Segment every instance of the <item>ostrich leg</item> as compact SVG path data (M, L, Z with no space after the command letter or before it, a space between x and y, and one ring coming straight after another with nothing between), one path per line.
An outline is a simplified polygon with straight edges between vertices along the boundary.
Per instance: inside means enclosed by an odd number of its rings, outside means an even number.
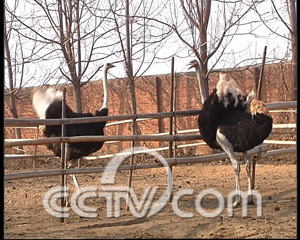
M75 161L77 160L69 160L70 156L70 148L69 143L66 143L66 160L68 161L68 165L67 167L68 169L73 168L74 168L75 164ZM79 189L80 189L77 179L75 175L76 174L72 174L73 181L76 188Z
M233 202L233 207L237 207L241 202L241 198L240 181L240 166L238 161L234 153L232 145L227 139L220 131L218 128L217 132L216 139L218 143L224 151L229 157L230 159L235 172L236 182L236 191L237 197L234 203Z
M76 174L72 174L72 178L75 186L77 189L80 189L77 179L75 175ZM76 161L73 160L69 161L68 168L68 169L73 168L74 168L75 164L74 166L74 162Z
M80 189L77 179L75 175L76 174L72 174L73 181L75 186L76 186L77 189Z
M248 181L248 204L252 204L254 203L252 198L251 183L252 179L251 178L251 161L248 156L247 152L243 152L243 157L244 155L246 169L247 173Z
M237 160L235 159L232 160L230 157L232 165L234 169L236 178L236 190L237 196L236 200L233 204L233 207L237 207L241 202L241 198L240 181L240 166Z
M70 158L70 147L69 143L66 143L65 146L65 158L68 164L67 167L67 169L74 168L75 164L75 161L73 160L69 160ZM72 174L73 181L76 188L79 189L80 189L77 179L75 175L76 174ZM69 206L70 208L70 204L69 197L67 197L65 202L65 206ZM67 186L67 174L65 177L65 183Z

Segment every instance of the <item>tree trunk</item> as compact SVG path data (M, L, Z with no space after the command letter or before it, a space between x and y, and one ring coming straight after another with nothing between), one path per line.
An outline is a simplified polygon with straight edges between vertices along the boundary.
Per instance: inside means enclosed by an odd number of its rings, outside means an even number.
M126 0L126 56L127 60L126 67L126 71L128 78L130 82L130 87L132 103L132 114L136 114L137 112L136 100L135 87L133 72L132 64L131 49L131 45L130 40L131 36L130 31L130 25L129 6L129 2L130 1ZM135 125L136 120L133 120L133 125ZM133 131L135 132L135 127L133 127Z
M10 51L8 42L6 26L6 22L5 13L4 16L4 20L5 24L4 29L5 51L7 60L8 70L9 84L9 88L10 94L9 92L10 98L10 111L12 114L13 118L18 118L18 115L16 106L14 90L13 81L13 75L11 59ZM19 128L15 128L15 136L17 139L21 139L22 138L21 134L21 130ZM19 148L23 149L22 146Z
M201 64L200 62L197 66L196 64L196 72L199 88L201 100L201 101L203 105L206 99L207 99L209 95L208 92L208 79L206 77L207 69L205 74L205 69L202 68Z
M208 72L207 68L207 64L203 64L205 65L201 65L200 70L200 78L202 83L203 81L203 90L205 95L203 96L207 96L205 98L205 100L208 98L209 94L209 88L208 83L207 72Z
M296 17L295 0L289 0L290 16L291 30L291 35L292 55L292 67L293 85L293 100L297 101L297 24Z
M82 111L81 102L81 89L80 82L77 82L73 85L74 89L73 91L74 95L75 111L79 113L83 112ZM100 109L100 106L99 107Z
M126 14L126 62L126 71L128 78L130 82L129 85L131 93L132 105L132 113L133 115L137 114L136 97L135 90L135 86L133 72L132 64L131 45L130 39L131 37L130 30L130 26L129 5L129 0L126 0L126 4L125 8ZM137 128L137 124L136 119L132 119L132 134L136 136ZM130 158L130 165L134 164L133 163L134 156L134 152L133 148L135 147L135 141L132 141L131 144L132 154ZM133 171L131 169L129 173L128 183L128 187L131 188L132 180L132 175ZM127 203L126 207L127 211L129 209L129 205ZM129 199L129 195L127 195L127 200Z
M206 27L204 30L202 27L200 34L200 76L201 82L203 82L205 101L209 94L209 90L207 74L208 70L207 63L207 44Z

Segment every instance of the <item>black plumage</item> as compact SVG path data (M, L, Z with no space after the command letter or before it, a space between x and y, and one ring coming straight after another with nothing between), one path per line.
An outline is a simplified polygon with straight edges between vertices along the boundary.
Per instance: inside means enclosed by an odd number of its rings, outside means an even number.
M218 84L211 94L206 99L205 94L201 94L201 97L203 105L202 109L199 114L198 123L200 133L203 139L211 148L224 150L230 159L235 172L236 180L236 193L238 197L233 206L237 206L241 201L240 178L240 164L234 152L242 152L245 160L248 179L248 200L252 203L251 176L250 170L251 162L248 156L247 151L262 143L271 133L273 120L264 103L255 99L254 91L247 95L243 95L238 85L233 79L225 81L223 74L220 74ZM197 60L192 60L188 65L195 68L201 93L205 92L205 89L201 89L204 84L201 84L200 66Z
M263 114L259 114L259 113L254 116L248 113L243 112L236 110L227 115L220 123L219 128L221 133L226 136L228 140L232 145L234 152L244 152L254 148L256 146L260 145L269 135L272 129L272 118L268 116Z
M246 162L246 169L248 177L248 199L249 203L252 202L251 180L250 167L250 161L247 155L247 151L262 143L269 135L272 129L273 120L263 103L257 100L248 100L246 96L234 96L230 90L224 94L223 92L221 99L217 93L217 89L215 89L204 102L203 107L199 115L198 124L200 133L204 140L211 148L224 150L228 155L234 168L236 176L236 193L240 196L240 179L239 175L240 171L239 162L233 152L242 152ZM233 205L236 206L241 203L241 198L239 197Z
M40 119L57 119L62 118L62 91L51 88L45 89L41 89L35 92L33 96L33 106ZM104 128L107 122L94 122L92 123L66 124L66 137L81 136L104 135ZM103 104L100 110L96 110L95 114L89 113L79 113L73 112L71 108L66 104L66 118L80 118L100 116L108 116L108 93L107 70L115 66L109 63L104 66L103 89L104 95L103 100ZM67 161L79 159L81 157L89 155L101 149L104 143L102 140L97 142L87 142L69 143L67 150ZM43 135L48 138L51 137L61 137L61 125L46 125L44 128ZM61 156L61 143L51 143L47 145L48 149L53 151L56 156ZM72 166L72 163L68 164Z
M252 116L249 112L249 103L246 102L246 96L238 96L238 103L235 107L235 98L231 97L230 91L227 95L230 103L225 107L223 99L220 100L217 94L217 89L214 89L213 91L205 101L199 115L198 122L199 131L204 141L213 149L221 149L216 140L217 129L224 135L232 145L235 152L244 152L251 149L260 144L268 137L272 129L272 119L270 116L262 114L257 114Z
M72 124L66 124L66 136L70 137L75 136L104 135L104 128L107 122L93 122L95 123ZM99 142L87 142L69 143L69 155L67 160L74 160L84 156L90 155L90 154L95 152L102 148L104 142L103 141ZM108 109L104 108L99 111L96 111L95 114L89 113L77 113L72 111L70 107L66 105L66 118L80 118L87 117L104 116L108 116ZM62 106L62 101L54 101L47 109L45 115L47 119L54 119L61 118ZM61 125L47 125L44 130L44 136L48 138L49 137L61 137ZM47 145L48 149L54 152L56 156L61 156L61 147L60 143L51 143Z

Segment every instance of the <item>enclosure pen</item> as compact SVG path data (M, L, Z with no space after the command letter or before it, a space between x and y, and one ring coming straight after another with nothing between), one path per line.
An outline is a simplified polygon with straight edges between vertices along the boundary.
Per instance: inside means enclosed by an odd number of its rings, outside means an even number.
M70 124L74 124L95 122L116 121L134 119L146 118L151 119L155 119L168 118L173 116L180 117L195 116L200 114L200 110L191 110L187 111L166 112L160 113L141 114L131 115L126 115L99 117L82 118L62 119L4 119L4 127L36 127L40 125L53 125ZM297 101L286 101L283 102L266 103L268 110L287 109L292 108L297 108Z
M59 143L68 145L68 143L77 142L110 141L113 143L120 141L168 141L168 142L201 140L202 139L197 129L188 129L176 132L182 135L173 135L174 131L167 133L161 133L149 135L134 135L94 136L60 137L55 137L44 139L5 139L4 146L9 147L31 145L37 145L53 143ZM64 119L4 119L4 127L28 127L43 125L57 125L61 124L65 125L70 124L91 122L114 121L122 120L116 124L123 124L125 120L134 119L139 120L141 117L143 121L154 119L193 116L198 115L200 111L195 110L191 111L185 111L147 114L120 116ZM56 176L61 176L61 185L66 187L66 180L65 176L69 175L95 173L103 172L106 168L66 169L62 154L61 163L61 169L5 174L3 179L6 181L30 178ZM174 148L169 147L153 149L150 151L158 151L169 150L170 157L166 159L170 167L182 164L191 164L216 161L228 158L227 154L223 153L191 157L183 157L179 158L172 156ZM267 151L266 144L290 144L294 145L297 142L293 141L266 140L263 144L256 147L248 152L248 154L258 154L260 158L289 153L296 153L296 148L280 149ZM295 109L297 105L296 101L290 101L291 102L267 103L266 105L269 110ZM124 166L120 166L117 171L126 170L130 170L160 168L164 166L159 163L153 164L132 165ZM35 155L5 155L5 159L31 158L33 157L37 158L56 157L53 155ZM283 128L293 129L296 128L296 123L289 124L274 124L274 129ZM195 143L178 145L177 148L184 148L190 146L206 145L204 142L193 142ZM107 158L119 155L117 154L100 156L103 158ZM97 156L86 156L85 159L97 159ZM134 153L136 154L143 153L147 153L147 150L142 150ZM65 203L62 197L61 203L63 207ZM61 218L62 223L65 220ZM105 143L109 144L110 142Z
M8 147L30 145L39 145L54 142L60 143L65 142L96 141L100 140L103 141L130 141L134 140L139 141L184 141L201 140L201 136L199 134L189 135L190 134L173 136L166 133L163 134L122 136L117 135L113 136L97 136L65 137L61 137L45 139L5 139L4 147ZM96 121L113 121L136 118L158 119L166 117L177 116L181 117L198 115L200 111L195 110L191 111L186 111L159 113L149 114L116 116L88 118L66 119L53 119L49 120L41 119L4 119L4 127L20 127L20 125L24 127L31 126L36 126L49 124L50 125L68 124L89 122ZM297 101L287 101L289 102L268 103L266 104L269 110L288 109L292 108L295 109L297 105ZM32 158L34 155L11 155L7 154L4 159ZM268 151L261 156L270 156L267 154L283 154L290 150L283 149L278 150ZM296 123L290 124L274 124L273 128L296 128ZM86 169L70 169L63 172L69 174L74 172L78 173L86 171ZM42 158L55 157L53 154L49 155L45 154L43 155L36 155L37 158ZM185 133L198 132L191 128L190 130L186 130L178 131L178 133ZM8 181L10 174L6 174L4 179ZM98 157L84 157L88 159L93 159ZM293 148L289 151L294 152L296 148ZM278 145L279 144L285 141L277 141ZM265 140L274 142L276 140ZM159 151L160 149L152 149ZM57 175L63 174L61 173Z

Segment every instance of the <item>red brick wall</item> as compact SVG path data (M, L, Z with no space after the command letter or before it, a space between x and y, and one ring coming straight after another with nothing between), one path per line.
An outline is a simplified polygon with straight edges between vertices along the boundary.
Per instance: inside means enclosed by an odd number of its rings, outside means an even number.
M290 64L285 63L280 64L266 65L261 97L263 101L270 102L287 101L291 100L292 88L291 73ZM137 113L157 113L157 106L156 77L161 78L162 92L162 108L164 112L168 112L170 108L170 75L161 75L159 76L148 76L142 77L136 80L136 87L137 109ZM176 73L176 110L179 111L201 109L200 97L198 84L194 73ZM109 106L109 115L127 115L131 114L131 95L128 87L129 85L127 79L115 79L109 81L109 93L110 97ZM93 112L101 107L103 99L102 81L93 81L82 87L82 108L83 112ZM254 72L253 67L241 68L236 71L228 73L228 77L236 80L244 92L249 92L255 87ZM32 87L22 89L21 94L22 101L17 100L17 107L19 118L37 118L31 103L32 99L32 92L36 89ZM197 128L197 116L192 117L184 117L176 119L176 125L178 130ZM131 134L131 127L130 122L122 125L106 127L106 135L120 135ZM142 134L149 134L158 133L158 120L151 120L138 123L139 129ZM129 146L129 142L126 142L121 145L106 144L103 150L111 152L119 151L122 148ZM66 85L67 91L67 102L70 107L74 109L72 85ZM214 88L218 80L218 72L214 72L209 75L209 83L210 91ZM32 129L22 129L22 138L35 138L36 131ZM5 96L5 118L11 118L11 114L9 110L9 99ZM10 128L5 128L5 138L14 138L14 129ZM280 116L275 114L275 122L288 121L288 117L284 114ZM169 124L169 119L163 119L164 132L168 132ZM151 142L147 145L156 146L159 144Z

